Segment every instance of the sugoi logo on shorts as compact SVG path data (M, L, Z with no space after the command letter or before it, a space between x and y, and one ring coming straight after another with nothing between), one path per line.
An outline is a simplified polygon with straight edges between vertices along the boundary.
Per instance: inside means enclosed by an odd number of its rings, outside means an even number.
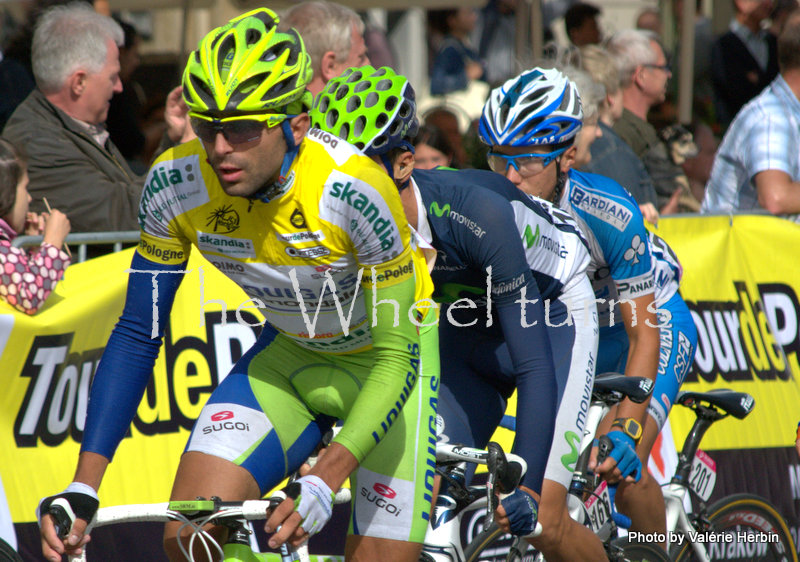
M235 257L246 257L255 258L256 256L254 245L251 239L244 239L206 233L198 232L198 247L202 252L209 251Z
M227 421L219 423L215 423L202 427L202 433L207 435L215 432L228 431L250 431L250 427L249 424L242 422L236 422Z
M225 411L221 411L211 415L211 421L221 421L234 418L234 414L232 411L226 410Z
M384 269L376 274L376 279L378 283L386 281L390 279L397 279L413 273L413 260L410 260L407 264L391 269Z
M376 482L373 486L373 490L382 496L388 499L393 499L397 494L393 489L388 486L381 483Z
M379 508L396 517L397 517L401 514L402 510L398 505L389 501L381 495L374 494L365 488L361 487L360 493L369 502L374 504ZM376 483L372 488L376 488L379 484ZM392 496L388 499L392 499L396 496ZM390 491L392 489L387 487Z
M323 246L314 246L316 247L304 248L287 247L285 251L289 256L304 259L312 259L323 256L326 256L330 254L330 250Z

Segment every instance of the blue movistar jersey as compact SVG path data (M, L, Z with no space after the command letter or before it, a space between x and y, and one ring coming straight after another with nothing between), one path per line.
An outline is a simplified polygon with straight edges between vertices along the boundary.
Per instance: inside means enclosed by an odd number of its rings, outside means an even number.
M529 199L501 175L485 170L414 170L412 185L417 194L419 235L439 252L433 270L434 298L443 304L440 333L442 346L453 349L453 342L473 342L468 347L481 350L482 365L471 365L462 353L459 361L443 361L443 384L446 388L452 371L452 381L457 387L469 383L471 389L485 398L494 391L506 396L515 387L518 393L518 427L536 428L515 444L515 451L530 463L526 485L538 491L547 461L559 397L553 363L550 329L545 321L543 299L555 299L584 276L589 259L588 250L575 221L558 209ZM494 381L486 388L471 375L474 370ZM444 419L445 431L450 432L461 419ZM529 301L523 308L520 303L522 296ZM491 417L487 409L482 417Z
M677 291L681 275L681 268L676 256L665 242L646 229L638 205L630 194L614 180L603 176L570 170L559 205L563 209L568 210L578 221L589 244L591 259L587 272L592 283L598 303L599 322L601 327L608 327L613 310L614 324L620 326L621 316L617 303L622 299L633 299L653 293L656 305L664 305ZM614 301L613 309L608 304Z

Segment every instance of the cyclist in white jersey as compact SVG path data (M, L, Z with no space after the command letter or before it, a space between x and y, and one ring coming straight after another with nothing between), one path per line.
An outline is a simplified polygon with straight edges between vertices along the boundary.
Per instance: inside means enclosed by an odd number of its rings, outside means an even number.
M595 469L611 482L621 482L616 501L621 511L631 517L634 531L665 532L664 502L659 485L643 467L682 381L691 366L698 335L688 309L677 291L682 270L675 256L664 241L646 230L637 204L623 187L606 177L571 170L575 152L559 138L581 127L578 91L559 70L535 68L518 76L492 91L481 116L479 132L482 141L491 147L488 159L491 168L507 177L526 193L558 203L579 221L589 241L593 260L587 271L592 282L600 316L600 349L597 372L621 371L628 375L648 377L656 382L650 403L638 405L625 399L599 428L600 435L606 432L614 447L609 459Z

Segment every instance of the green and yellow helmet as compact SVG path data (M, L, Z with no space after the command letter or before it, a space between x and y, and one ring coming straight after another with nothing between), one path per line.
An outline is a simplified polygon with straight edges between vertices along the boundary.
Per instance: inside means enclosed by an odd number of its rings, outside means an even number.
M191 112L218 116L230 113L261 113L268 112L297 114L311 106L312 97L306 87L312 77L311 61L300 36L294 29L284 32L278 32L279 17L270 9L260 8L233 19L225 25L211 31L200 42L197 49L190 54L183 76L183 97Z
M362 67L347 69L342 75L329 81L325 88L316 98L309 114L312 126L331 133L353 144L369 155L381 155L400 145L414 151L406 139L415 136L418 130L414 89L408 80L387 67L376 69L367 65Z

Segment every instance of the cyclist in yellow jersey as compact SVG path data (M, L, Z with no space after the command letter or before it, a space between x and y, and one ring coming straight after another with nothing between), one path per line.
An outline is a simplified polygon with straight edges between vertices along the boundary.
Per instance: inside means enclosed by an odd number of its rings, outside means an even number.
M282 503L266 522L272 547L288 541L297 546L322 528L331 514L332 493L350 476L354 496L346 554L351 560L417 560L430 508L438 363L435 319L429 300L432 287L422 251L413 247L397 189L379 166L353 146L318 130L308 131L310 60L297 33L277 31L278 17L266 8L239 17L208 34L189 58L183 81L185 101L198 139L169 150L151 167L140 205L141 241L133 260L125 308L107 346L92 385L82 448L74 481L63 493L43 499L39 508L45 557L59 561L61 552L78 552L88 539L82 534L98 505L97 493L104 471L129 426L146 387L191 245L242 288L264 312L267 321L258 340L216 389L199 416L178 469L171 499L219 496L230 501L260 497L301 464L336 420L343 420L342 430L311 472L299 480L299 495ZM63 542L57 537L48 509L56 498L67 503L77 519ZM171 559L180 559L176 523L165 529L165 546ZM212 531L224 539L225 530Z

